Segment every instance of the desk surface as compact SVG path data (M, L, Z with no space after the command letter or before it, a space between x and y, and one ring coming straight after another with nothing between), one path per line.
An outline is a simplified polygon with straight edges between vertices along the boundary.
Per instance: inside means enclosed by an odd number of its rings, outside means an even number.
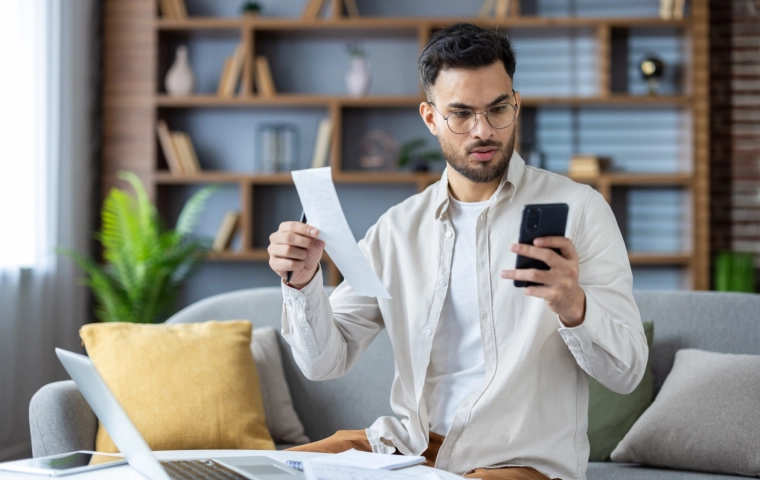
M264 455L283 463L287 460L304 460L324 454L304 452L264 451L252 450L188 450L184 451L160 451L154 453L159 460L177 460L207 458L219 458L227 456ZM88 473L58 477L49 477L28 474L5 472L0 472L0 480L26 480L59 478L63 480L90 480L107 478L111 480L146 480L143 476L127 465L92 471ZM448 472L423 466L414 466L403 469L403 473L419 474L420 476L435 471L442 480L462 479L459 476Z

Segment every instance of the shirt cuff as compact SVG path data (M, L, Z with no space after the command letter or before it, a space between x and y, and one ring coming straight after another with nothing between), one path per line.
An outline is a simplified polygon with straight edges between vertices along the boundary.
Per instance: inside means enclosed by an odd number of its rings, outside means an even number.
M600 323L604 321L603 318L606 313L590 295L586 292L586 308L584 320L580 325L573 327L568 327L563 324L558 314L557 321L560 325L558 331L581 367L588 372L590 370L584 354L584 352L590 352L593 344L596 340Z
M323 285L323 278L321 264L318 264L318 267L314 276L310 282L302 288L300 290L292 287L287 284L283 278L281 281L283 297L287 300L292 298L293 300L300 299L308 299L313 297L314 293L320 291Z

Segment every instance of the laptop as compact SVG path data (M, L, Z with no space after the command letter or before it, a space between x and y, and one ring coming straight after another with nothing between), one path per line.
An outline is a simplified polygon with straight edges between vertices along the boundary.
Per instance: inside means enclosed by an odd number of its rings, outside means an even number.
M305 480L305 474L265 456L225 457L202 460L168 461L159 462L116 398L101 377L88 357L57 348L55 353L100 421L104 426L129 465L150 480L218 479L233 480L241 479L262 480Z

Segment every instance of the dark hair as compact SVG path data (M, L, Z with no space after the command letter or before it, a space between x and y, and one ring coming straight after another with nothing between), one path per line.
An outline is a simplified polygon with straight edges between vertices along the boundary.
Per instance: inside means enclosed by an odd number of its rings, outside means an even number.
M491 65L498 60L502 61L508 75L512 80L516 66L516 58L511 42L506 34L498 31L488 30L470 23L458 23L441 29L434 34L423 49L418 58L417 64L421 81L426 94L430 99L430 88L435 82L441 70L453 68L466 69L474 69Z

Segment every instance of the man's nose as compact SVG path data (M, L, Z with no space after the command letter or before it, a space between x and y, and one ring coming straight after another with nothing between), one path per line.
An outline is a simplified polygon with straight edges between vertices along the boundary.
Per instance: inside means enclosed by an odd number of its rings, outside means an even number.
M474 127L470 133L473 137L481 139L488 139L494 135L495 129L488 122L485 114L477 114L476 117L476 123Z

